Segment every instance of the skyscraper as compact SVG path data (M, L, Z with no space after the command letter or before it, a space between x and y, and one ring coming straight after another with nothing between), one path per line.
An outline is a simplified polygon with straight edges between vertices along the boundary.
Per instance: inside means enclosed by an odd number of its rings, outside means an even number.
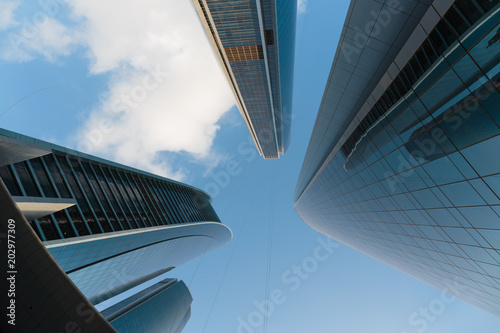
M295 43L296 1L280 0L193 0L206 32L235 97L236 103L250 132L258 151L265 158L277 158L287 150L290 140L291 116Z
M24 215L44 246L85 297L102 312L117 320L139 305L148 308L148 303L164 299L166 294L177 295L174 308L181 311L166 310L174 324L171 329L172 333L183 328L189 317L189 306L192 299L185 285L173 280L165 281L164 273L190 260L222 246L231 239L231 230L221 223L211 204L211 197L204 192L184 184L69 149L0 129L0 175L17 206Z
M102 333L116 332L106 319L93 307L89 300L82 295L74 284L60 268L39 239L19 209L1 178L0 180L0 237L0 253L5 260L2 266L5 273L4 278L0 279L0 286L4 292L0 294L0 303L5 312L4 320L0 321L0 332L77 332L83 330ZM5 146L3 141L0 145L0 157L4 158ZM30 155L29 147L23 147L24 152L16 155Z
M402 271L500 317L500 159L497 153L500 142L500 26L500 5L498 1L481 0L433 1L388 1L360 0L351 3L294 195L296 211L307 224L325 234Z
M184 283L175 279L165 279L155 284L120 302L101 311L102 315L106 318L119 333L128 332L132 333L139 332L163 332L180 333L188 322L191 314L191 307L192 297Z

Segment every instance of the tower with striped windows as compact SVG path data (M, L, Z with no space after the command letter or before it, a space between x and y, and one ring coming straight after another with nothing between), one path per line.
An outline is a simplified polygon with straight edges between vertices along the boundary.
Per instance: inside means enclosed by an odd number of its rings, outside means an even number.
M191 296L185 285L172 280L165 280L165 274L175 267L224 245L232 236L230 229L221 223L211 204L211 199L208 194L191 186L116 163L5 130L0 129L0 176L17 206L52 257L88 300L102 313L112 314L116 320L116 313L126 314L119 305L130 307L137 299L124 302L123 295L137 294L147 288L157 291L141 295L144 301L166 289L166 283L177 291L172 291L183 305L183 310L177 314L183 318L174 319L184 326L187 321Z
M192 0L195 6L216 56L233 92L236 104L248 128L257 150L265 159L276 158L285 153L289 145L291 137L292 100L293 86L297 1L281 0Z

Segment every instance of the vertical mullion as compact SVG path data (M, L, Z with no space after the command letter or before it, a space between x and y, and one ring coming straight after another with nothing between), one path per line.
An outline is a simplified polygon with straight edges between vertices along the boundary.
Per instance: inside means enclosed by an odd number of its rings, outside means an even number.
M472 23L466 15L455 5L453 7L458 14L464 21L468 26L469 29L473 24Z
M135 223L136 227L136 228L140 228L140 226L133 213L133 211L130 207L128 203L125 195L120 188L120 186L118 186L118 181L117 183L116 178L112 169L108 167L108 170L111 177L114 181L116 190L118 191L117 196L119 195L122 197L123 201L129 212L131 217ZM132 227L132 229L136 229L134 228ZM117 172L116 172L117 174L119 173Z
M27 169L26 172L31 173L31 177L34 183L42 197L45 197L44 193L38 181L28 160L24 162L26 162ZM42 238L42 241L47 241L45 234L38 221L38 219L35 219L28 222L32 228L36 228L39 232ZM12 169L14 176L18 182L20 188L25 197L27 192L25 191L14 167ZM58 233L59 239L64 239L63 235L57 223L53 223L55 226L56 232ZM54 221L56 220L52 220L52 222Z
M61 237L61 233L58 227L53 225L57 225L54 220L53 220L51 215L47 215L36 219L38 225L42 225L38 219L45 218L49 220L49 225L52 226L52 231L53 233L54 231L56 238L49 240L62 239L65 237ZM43 233L44 237L44 241L48 241L47 237L45 233ZM43 228L40 227L40 228L43 232Z
M156 220L160 217L157 213L151 198L150 197L149 193L147 193L148 189L146 188L142 179L141 175L135 173L134 177L141 193L145 199L144 202L145 205L151 213L151 217L157 225L161 224Z
M114 229L111 222L108 217L103 205L102 204L100 199L92 185L92 184L88 176L83 164L81 161L78 161L80 169L81 169L83 176L87 182L88 185L90 189L96 200L96 201L100 208L102 213L106 220L109 226L111 226L112 231L114 231ZM101 225L101 229L105 232L103 227ZM98 222L99 224L100 226L100 222Z
M189 209L190 210L193 217L193 220L196 220L201 221L202 220L198 214L198 212L194 207L192 203L193 203L191 198L189 195L189 191L187 188L183 187L181 187L181 190L187 205L187 209ZM194 222L196 221L191 221Z
M125 195L128 193L123 193L123 191L120 187L117 181L116 181L118 176L120 181L121 181L121 177L120 177L118 172L118 169L114 169L108 168L110 172L111 177L115 180L115 186L119 193L123 199L124 203L129 211L132 218L135 222L137 228L141 228L139 222L133 212L127 200L127 196ZM126 190L124 185L122 182L122 187ZM115 172L116 174L117 176L115 176Z
M192 196L192 201L195 208L197 210L203 221L206 221L207 219L204 214L204 213L203 209L197 207L196 200L195 200L197 196L196 190L195 192L194 190L191 192Z
M87 172L91 173L95 178L95 182L97 186L101 192L104 198L104 200L107 204L115 218L119 224L119 220L115 212L113 207L109 201L105 192L102 188L98 178L93 169L90 161L87 161L88 169L87 171L81 162L81 166L87 180L101 208L103 213L107 220L112 230L112 232L117 231L111 222L108 215L101 201L102 201L97 194L96 190L87 174Z
M155 185L152 179L145 179L145 182L147 182L149 188L151 193L155 200L156 204L158 208L162 214L163 219L162 221L164 225L166 224L170 224L169 221L169 216L166 211L165 207L157 192Z
M486 14L482 7L478 4L476 0L471 0L471 1L477 9L478 9L482 16L484 16Z
M180 196L183 201L184 209L190 220L189 222L195 222L196 218L195 214L192 208L189 203L189 201L185 192L185 190L182 186L178 186L178 192Z
M140 225L142 225L138 227L141 228L146 227L146 225L142 218L142 217L138 208L138 207L134 201L134 196L129 192L133 191L131 189L129 190L126 185L124 181L124 177L121 176L119 171L117 170L116 174L119 177L126 194L130 200L132 206L133 205L136 211L135 215L137 215L135 217L138 224L140 220ZM139 221L137 221L137 217L138 216L139 217ZM134 211L133 213L131 210L131 214L134 215Z
M107 183L108 187L110 190L110 192L113 196L114 197L117 204L120 207L121 213L124 217L125 220L129 226L130 229L133 229L123 208L118 199L117 194L118 193L114 193L113 188L111 187L106 174L104 171L103 167L100 165L96 166L99 167L103 176L104 181ZM110 173L111 178L112 178L112 174Z
M116 210L114 206L109 198L107 194L107 192L104 188L97 174L92 165L92 163L89 163L90 168L96 178L98 185L100 188L104 196L108 203L110 208L116 219L117 223L121 228L121 230L126 230L123 226L119 218ZM99 165L95 165L96 168L99 168L102 176L103 181L107 183L107 180L102 170ZM109 186L108 185L109 193L114 196L113 192ZM115 197L115 201L120 208L121 210L121 206ZM113 229L115 229L114 227L113 225Z
M187 194L188 196L189 202L196 215L198 216L200 222L205 220L200 209L197 208L194 202L195 195L194 191L190 189L186 189Z
M72 198L76 200L76 197L66 177L65 173L60 165L60 164L56 155L54 155L54 160L56 164L56 165L61 172L61 177L62 179L66 184L68 191L72 197ZM80 215L81 215L82 221L84 225L89 233L89 234L93 234L86 220L85 216L81 210L78 204L74 206ZM79 236L79 233L78 232L75 234Z
M135 184L143 200L142 206L145 208L144 213L148 216L149 222L150 222L152 226L158 226L160 225L157 220L154 213L152 208L148 201L150 201L145 189L138 174L132 174L131 177Z
M176 218L176 223L183 223L183 219L181 215L179 213L178 209L176 209L176 202L167 183L165 182L161 182L161 187L163 190L168 200L167 202L171 208L171 210Z
M55 214L50 214L50 216L52 220L53 222L54 220L54 223L58 233L59 233L60 237L60 239L64 239L65 238L61 229L60 228L58 222L57 224L57 220L54 215ZM37 223L38 225L38 221L37 219Z
M203 205L203 207L201 208L199 208L201 214L202 214L204 222L205 221L209 221L210 219L210 218L206 212L206 206L208 205ZM204 200L206 200L205 198ZM204 195L203 196L204 198Z
M27 161L22 161L12 165L17 174L18 178L21 182L21 186L24 188L24 192L26 196L35 197L40 197L41 193L38 189L38 185L35 181L32 173L28 165ZM22 175L24 180L25 178L25 182L23 185L23 181L21 178ZM34 191L34 195L27 192ZM18 173L17 170L17 169L21 170Z
M40 184L36 175L33 170L33 169L29 160L26 160L27 170L30 174L31 173L32 178L34 181L35 185L38 189L38 190L41 195L41 197L46 197L46 196Z
M33 221L42 239L40 240L44 242L48 240L47 239L43 231L38 222L38 219L33 220ZM61 235L59 228L57 229L60 234ZM61 238L63 238L62 236ZM56 224L57 226L57 223Z
M173 221L175 224L182 223L182 220L179 215L174 206L174 201L171 196L171 194L167 187L165 182L159 182L159 188L163 194L166 199L166 204L169 208L174 220Z
M59 191L58 187L56 186L55 182L52 177L52 173L49 170L47 166L44 158L40 158L42 167L43 167L47 175L48 180L51 182L52 186L53 187L58 198L62 198L62 196ZM71 218L66 209L62 210L62 212L67 216L68 220L68 221L76 236L80 235L79 234L76 229ZM50 154L55 161L57 159L51 154ZM56 221L57 223L57 219L53 219ZM62 174L62 172L59 173Z
M140 177L142 182L147 195L148 195L150 200L149 201L153 207L153 208L157 214L155 215L157 219L158 220L160 219L160 210L151 190L148 185L147 181L147 177L143 176L144 177ZM158 225L162 225L164 224L160 222L162 221L158 221Z
M143 221L145 225L149 223L149 226L154 226L153 222L152 221L153 217L149 214L147 213L148 209L146 205L146 201L143 197L138 185L135 181L134 177L130 174L126 172L124 172L124 174L127 179L127 180L131 187L131 190L136 198L138 203L138 207L140 206L141 210L138 210L139 213L141 217L141 219L146 218L146 221Z
M66 154L65 158L68 165L74 176L73 177L75 180L77 186L82 194L82 196L85 201L86 202L89 209L90 214L94 217L95 222L101 231L101 233L104 233L104 229L102 227L91 203L81 183L76 171L75 170L72 165L70 158ZM79 161L75 160L79 165L80 165ZM85 219L85 215L83 215L84 217ZM94 234L93 231L92 234Z
M170 224L176 223L173 215L168 204L168 200L162 190L158 180L155 179L151 181L158 195L168 217L169 223Z
M177 206L177 210L182 217L183 219L183 223L189 222L189 218L188 218L187 214L185 214L182 208L182 203L178 194L179 193L176 193L174 185L168 184L167 183L167 187L170 187L172 196L174 198L176 206Z
M212 205L208 205L204 208L210 211L209 212L210 214L208 215L210 220L216 222L221 222L220 218L217 214L215 210ZM213 216L213 220L212 218Z
M18 184L19 189L20 189L23 196L27 196L26 192L22 183L18 175L15 167L13 166L15 165L8 165L9 168L10 166L13 175Z

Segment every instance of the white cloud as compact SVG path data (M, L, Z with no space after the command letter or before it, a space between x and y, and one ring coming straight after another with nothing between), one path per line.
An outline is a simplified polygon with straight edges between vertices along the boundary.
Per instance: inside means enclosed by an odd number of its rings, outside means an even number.
M307 4L308 0L297 0L297 5L298 13L301 14L305 13L307 9Z
M110 73L109 90L85 122L82 129L76 134L76 148L107 156L118 161L170 177L179 178L185 174L182 170L174 172L168 164L158 158L160 151L185 152L202 163L211 164L221 157L214 154L212 144L219 127L217 123L235 102L226 81L220 70L204 30L190 1L165 0L127 1L113 0L70 0L69 2L75 20L80 23L83 44L87 47L91 73Z
M8 28L17 24L17 22L14 18L13 12L19 6L20 2L18 1L0 1L0 31L4 30Z
M27 16L16 17L18 23L7 30L2 39L9 41L1 47L0 58L18 62L29 61L40 57L54 62L61 56L69 55L78 47L86 49L91 75L108 74L108 90L102 91L100 103L93 108L82 122L81 128L75 132L72 144L78 149L156 173L179 179L187 173L183 170L173 170L169 162L161 159L162 152L180 153L210 169L225 159L213 148L213 141L219 128L219 120L234 104L233 96L215 58L214 53L191 1L165 0L137 0L133 1L109 0L66 0L67 6L63 6L61 1L58 6L41 6ZM13 8L8 16L10 22L14 22ZM66 25L61 22L72 22Z
M21 62L30 61L41 55L41 56L50 61L54 61L60 56L69 55L73 48L73 46L77 44L79 37L77 32L68 28L57 20L40 11L39 14L40 21L31 21L25 17L22 19L22 23L19 23L15 30L8 31L4 40L5 42L2 47L0 57L6 60Z

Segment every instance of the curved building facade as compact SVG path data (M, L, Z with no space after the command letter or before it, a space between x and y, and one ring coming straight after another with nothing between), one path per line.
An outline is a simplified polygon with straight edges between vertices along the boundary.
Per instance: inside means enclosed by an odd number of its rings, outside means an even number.
M295 193L295 210L308 225L327 235L427 283L500 317L500 160L497 153L500 142L500 4L496 1L390 1L383 5L379 1L364 0L352 2ZM374 28L361 36L355 28L370 24ZM368 20L365 13L373 13Z
M0 217L2 221L0 225L0 253L5 260L3 268L6 275L0 281L0 287L5 291L0 294L0 303L5 312L0 323L0 332L71 332L84 331L104 333L112 333L117 332L102 315L96 310L88 299L82 294L49 253L37 236L10 195L2 180L0 178ZM21 154L25 155L29 152L29 148ZM0 142L0 151L4 148Z
M117 331L121 333L154 332L159 332L180 333L187 323L191 315L191 303L193 299L186 285L181 281L174 279L165 279L133 296L122 301L110 308L102 311L102 315L106 318Z
M25 149L24 143L36 143L39 156L0 167L0 174L12 196L21 201L29 199L33 202L46 203L73 202L68 208L34 219L30 223L42 241L62 239L159 226L209 221L221 222L211 205L211 197L202 191L187 185L132 168L69 149L0 129L0 137L6 144L8 140L18 140L11 145L17 145Z
M235 97L236 103L243 117L259 153L265 158L277 158L287 150L290 139L295 43L295 29L297 6L297 1L279 0L193 0L206 32Z
M165 178L5 130L0 129L0 175L17 207L52 257L85 297L101 311L114 312L113 318L122 323L138 317L132 314L146 308L161 295L185 293L184 296L175 297L158 312L170 311L169 317L176 323L167 332L180 332L189 318L188 312L192 298L186 286L180 282L168 290L158 279L165 278L165 274L175 267L218 248L228 242L232 236L230 229L221 223L211 204L211 198L207 193L190 186ZM186 311L177 313L181 317L175 318L172 309L182 304ZM165 322L164 318L157 321L158 325Z
M231 239L231 231L221 223L207 222L199 222L182 225L153 227L93 236L86 236L73 239L44 242L45 246L52 255L85 296L91 298L119 286L157 272L166 272L204 254L219 248Z

